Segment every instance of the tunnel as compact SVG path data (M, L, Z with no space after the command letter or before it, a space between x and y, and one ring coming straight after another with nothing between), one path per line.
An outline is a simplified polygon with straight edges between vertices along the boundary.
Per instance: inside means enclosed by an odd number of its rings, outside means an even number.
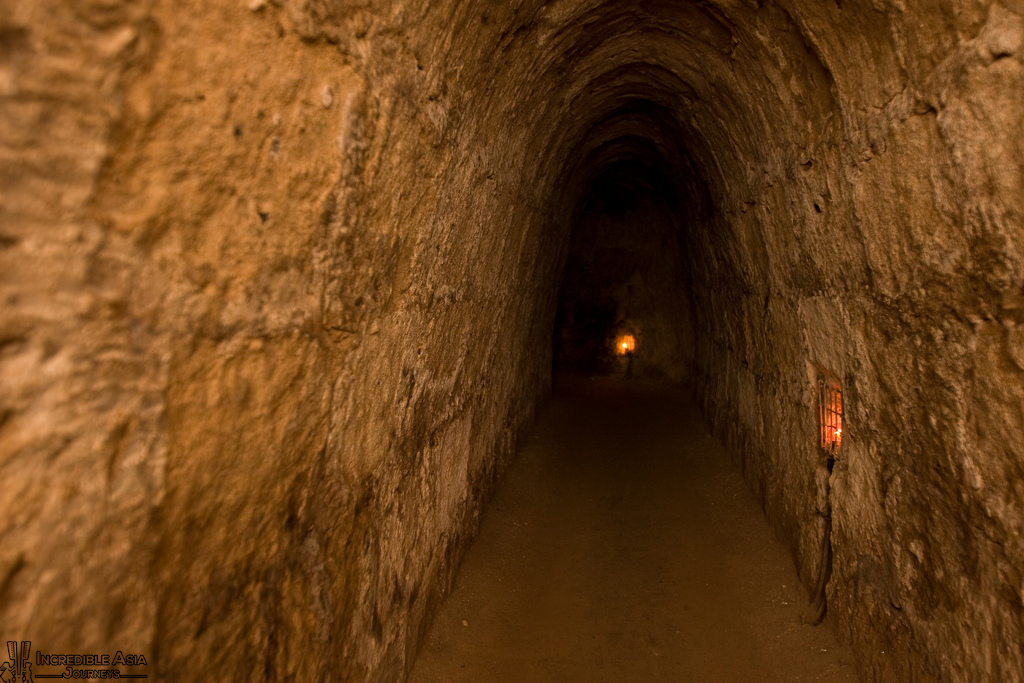
M598 429L611 400L640 425L657 415L686 424L732 475L781 553L810 615L801 632L842 644L860 681L1024 682L1024 171L1024 3L1016 0L472 0L7 0L0 8L0 612L9 657L3 677L112 670L162 681L406 681L451 599L459 572L518 476L551 410L565 410ZM658 515L702 514L718 503L695 487L689 496L666 494ZM634 472L611 458L623 480Z

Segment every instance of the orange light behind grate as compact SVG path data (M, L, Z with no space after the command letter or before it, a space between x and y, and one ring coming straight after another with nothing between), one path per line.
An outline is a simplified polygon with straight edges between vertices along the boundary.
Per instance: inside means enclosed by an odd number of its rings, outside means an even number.
M619 355L625 355L633 352L636 347L636 341L633 335L626 334L618 337L616 341L616 353Z
M838 381L834 378L818 377L819 391L820 421L821 433L821 447L829 453L836 454L841 446L843 433L843 403L842 390Z

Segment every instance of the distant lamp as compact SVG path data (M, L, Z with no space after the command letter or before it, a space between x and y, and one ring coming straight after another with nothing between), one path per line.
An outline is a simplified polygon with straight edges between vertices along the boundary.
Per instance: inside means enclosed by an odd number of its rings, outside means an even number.
M635 351L636 345L636 341L633 335L625 334L627 335L621 335L616 341L616 353L619 355L628 355Z

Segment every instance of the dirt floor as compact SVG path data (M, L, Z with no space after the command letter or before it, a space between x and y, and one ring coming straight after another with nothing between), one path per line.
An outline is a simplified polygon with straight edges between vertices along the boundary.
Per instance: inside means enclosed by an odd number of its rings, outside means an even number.
M697 409L687 398L670 390L610 379L562 378L483 519L481 533L463 561L453 590L436 617L411 675L411 683L646 682L856 682L850 649L838 645L827 627L802 626L799 615L808 602L806 590L798 583L792 560L771 532L760 509L723 447L710 436Z

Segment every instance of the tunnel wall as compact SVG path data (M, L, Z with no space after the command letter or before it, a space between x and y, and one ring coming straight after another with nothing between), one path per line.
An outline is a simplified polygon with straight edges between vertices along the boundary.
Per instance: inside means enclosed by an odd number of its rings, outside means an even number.
M182 680L199 671L206 680L402 680L429 615L451 578L485 500L549 381L557 244L550 243L534 159L515 121L516 92L486 93L491 66L479 55L499 43L512 18L421 3L47 1L4 3L0 10L3 179L0 434L0 607L6 638L31 641L43 653L141 652L157 680Z
M696 391L717 434L731 447L779 534L792 548L804 584L813 585L820 566L827 471L818 443L817 399L809 362L818 362L843 380L846 413L844 441L831 482L833 570L827 591L831 624L857 651L864 681L1020 681L1024 671L1024 574L1021 379L1018 345L1018 301L1022 292L1022 120L1014 103L1024 91L1021 6L1010 3L842 3L761 8L761 23L736 21L739 51L761 44L758 78L726 86L751 98L736 127L698 119L696 126L715 151L703 157L704 168L723 168L714 193L715 214L693 238L693 277L697 316Z
M7 632L50 652L137 650L149 655L155 677L178 681L188 670L215 679L397 680L408 665L430 612L449 581L485 499L547 383L555 287L590 153L625 135L649 137L692 193L683 200L695 317L694 384L710 423L733 451L808 585L818 572L825 488L808 360L837 372L847 395L847 437L831 483L834 567L828 590L831 625L855 646L864 680L1021 681L1024 599L1024 468L1021 457L1022 164L1021 2L804 1L439 3L283 1L16 0L0 6L0 117L0 252L0 481L0 607Z

